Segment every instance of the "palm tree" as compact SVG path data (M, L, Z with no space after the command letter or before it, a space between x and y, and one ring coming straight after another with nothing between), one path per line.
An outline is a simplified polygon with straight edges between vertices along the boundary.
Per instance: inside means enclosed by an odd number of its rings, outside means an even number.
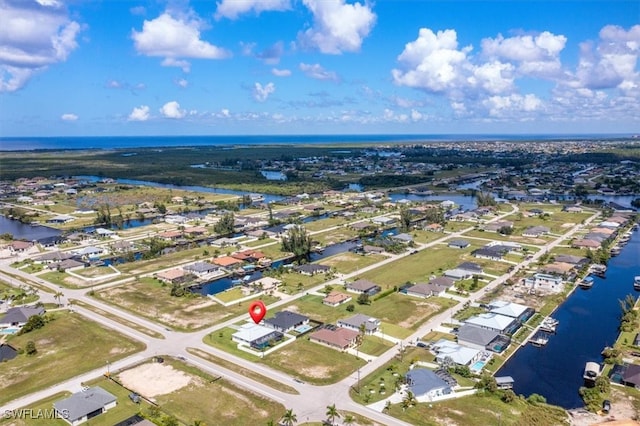
M59 291L55 293L54 298L56 300L57 300L59 308L61 305L61 297L62 297L65 295L61 292Z
M288 409L285 413L282 419L285 425L288 426L293 426L297 421L297 417L295 413L294 414L292 409Z
M335 403L327 407L327 411L326 414L331 424L332 425L333 425L336 418L340 418L340 415L336 408Z
M353 415L348 414L346 414L343 421L344 425L349 426L353 425L355 423L355 419Z
M402 401L402 405L403 411L407 408L411 407L415 405L416 405L417 401L414 394L410 391L407 391L407 393L405 397L404 397Z

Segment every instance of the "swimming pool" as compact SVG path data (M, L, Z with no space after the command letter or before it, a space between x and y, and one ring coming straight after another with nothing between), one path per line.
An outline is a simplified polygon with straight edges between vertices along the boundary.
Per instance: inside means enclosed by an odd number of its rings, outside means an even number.
M478 361L476 362L469 368L473 371L479 372L485 365L486 363L482 361Z
M19 328L17 328L13 327L15 328L6 328L0 329L0 334L14 334L18 332L19 330Z
M308 324L304 324L299 326L295 329L296 332L301 333L308 331L313 328L313 327Z

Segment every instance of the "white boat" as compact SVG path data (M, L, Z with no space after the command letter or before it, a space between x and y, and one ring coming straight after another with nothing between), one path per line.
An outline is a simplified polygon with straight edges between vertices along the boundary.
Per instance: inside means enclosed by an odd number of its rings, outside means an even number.
M634 277L634 281L633 285L634 289L640 291L640 275Z
M586 276L579 284L579 286L583 288L590 288L593 286L594 282L594 281L593 277L589 276Z

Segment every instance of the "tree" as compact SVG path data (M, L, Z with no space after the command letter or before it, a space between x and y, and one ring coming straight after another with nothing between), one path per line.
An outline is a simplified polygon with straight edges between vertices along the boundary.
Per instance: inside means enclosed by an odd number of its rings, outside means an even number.
M348 414L344 416L343 423L343 424L347 426L350 426L354 424L355 423L355 419L353 415Z
M476 199L478 207L493 206L497 206L497 203L494 198L490 193L481 192L477 192L479 193L476 193Z
M348 306L347 304L346 310L349 312L354 312L355 308L355 305L351 304L349 304Z
M411 224L411 220L412 218L408 206L404 205L403 204L400 208L400 221L399 228L401 232L406 232L410 230Z
M288 426L293 426L297 421L297 417L295 413L294 414L292 409L288 409L283 416L282 420L285 425Z
M35 355L37 352L37 350L34 342L33 341L29 341L26 343L25 350L26 354L30 356Z
M286 235L282 237L282 245L281 247L282 251L293 253L295 261L308 260L311 252L312 244L312 240L309 234L307 233L305 228L299 225L296 225L290 229Z
M214 231L218 234L224 236L229 236L233 234L234 230L235 218L233 212L229 212L222 216L222 217L214 226Z
M357 303L361 305L369 305L370 303L369 295L365 293L360 293L359 297L358 295Z
M37 329L44 327L45 323L44 319L39 315L32 315L27 321L25 325L22 327L18 333L19 335L24 334Z
M543 396L536 393L532 393L527 399L527 402L532 403L530 404L546 403L546 398Z
M514 401L516 399L516 395L514 391L510 389L509 389L505 391L501 399L502 399L502 401L506 403L510 403Z
M413 392L409 391L407 391L407 392L401 403L402 405L403 411L406 409L416 405L417 401Z
M490 393L493 393L497 391L497 385L496 381L494 377L487 373L483 373L479 380L475 386L477 389L481 389L486 391Z
M57 302L59 307L61 306L61 299L64 295L63 293L58 291L58 292L55 293L54 298Z
M334 403L333 405L327 406L327 410L326 414L329 421L331 425L333 425L335 421L336 418L340 418L340 415Z

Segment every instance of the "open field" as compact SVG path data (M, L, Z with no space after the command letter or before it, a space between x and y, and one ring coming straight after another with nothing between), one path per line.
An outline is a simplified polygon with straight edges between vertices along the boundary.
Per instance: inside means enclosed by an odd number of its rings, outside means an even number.
M358 233L353 229L346 227L341 227L328 231L324 232L320 232L312 235L313 240L319 241L322 245L329 245L341 242L352 239L358 237Z
M296 389L281 382L242 367L234 363L221 358L196 348L187 348L188 352L192 354L222 367L240 374L251 379L286 393L298 395L299 393Z
M348 274L381 261L387 258L386 256L377 254L370 254L365 256L349 252L344 252L319 261L318 263L329 266L336 269L339 273Z
M148 409L146 413L155 422L166 416L173 416L183 424L192 424L196 421L210 421L215 418L216 424L234 425L263 424L270 420L277 421L286 410L282 405L252 392L238 387L221 378L212 376L192 366L170 358L164 358L164 364L152 363L142 364L132 369L123 371L115 376L128 387L143 395L155 400L164 414L154 416Z
M87 319L79 315L65 312L52 314L54 320L48 323L42 328L20 336L11 337L8 342L16 348L24 348L28 341L34 341L38 352L33 356L21 355L3 365L0 371L0 381L3 385L3 390L0 394L0 404L57 383L87 371L104 366L107 361L113 362L143 349L143 345ZM91 348L91 356L87 356L87 348Z
M76 300L72 299L68 301L70 305L82 307L98 314L113 321L117 322L125 326L138 331L151 337L162 339L165 337L162 334L147 328L135 322L126 319L116 315L114 315L99 308L89 304Z
M250 301L242 302L237 305L226 307L221 306L208 298L193 294L182 297L174 297L170 295L170 286L164 286L153 278L144 278L123 286L110 288L99 292L94 292L94 297L173 328L186 331L193 331L204 327L244 313ZM278 299L268 296L261 297L266 304L272 303Z

